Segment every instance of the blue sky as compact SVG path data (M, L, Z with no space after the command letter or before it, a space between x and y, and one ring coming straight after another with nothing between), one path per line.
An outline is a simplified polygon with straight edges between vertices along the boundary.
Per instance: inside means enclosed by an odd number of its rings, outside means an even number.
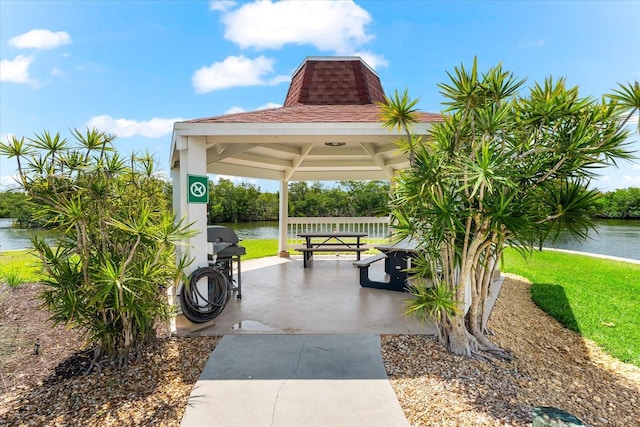
M167 170L173 121L279 106L283 103L291 74L307 56L360 55L377 71L387 93L408 88L412 97L419 98L422 111L440 112L442 99L436 85L446 80L446 72L462 63L469 65L476 55L483 71L499 62L531 83L549 76L566 77L569 84L580 86L582 95L601 96L619 83L640 80L640 1L501 2L371 1L312 2L154 1L24 1L0 0L0 136L4 143L9 135L30 137L45 130L70 136L68 129L94 127L119 135L115 145L122 151L149 149L158 158L160 169ZM593 186L605 190L640 185L640 160L604 170ZM0 183L7 185L15 173L15 162L2 157L0 161ZM265 191L276 191L277 182L251 180ZM640 136L634 135L634 146L640 157Z

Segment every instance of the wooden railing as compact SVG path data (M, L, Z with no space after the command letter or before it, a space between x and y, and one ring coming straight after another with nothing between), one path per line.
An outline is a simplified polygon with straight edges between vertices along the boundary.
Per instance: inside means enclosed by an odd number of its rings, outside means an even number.
M389 234L389 217L289 217L287 233L288 241L287 245L299 245L304 243L304 239L298 237L298 233L323 232L337 231L342 232L364 232L368 235L364 240L369 244L383 243L387 241Z

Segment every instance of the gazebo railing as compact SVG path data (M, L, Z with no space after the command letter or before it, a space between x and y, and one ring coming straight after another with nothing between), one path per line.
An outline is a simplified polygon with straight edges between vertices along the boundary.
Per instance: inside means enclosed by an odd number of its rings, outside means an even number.
M288 245L297 245L304 244L305 240L298 237L298 233L323 232L364 232L368 235L364 240L369 244L383 243L387 241L389 234L389 216L385 217L289 217L287 233Z

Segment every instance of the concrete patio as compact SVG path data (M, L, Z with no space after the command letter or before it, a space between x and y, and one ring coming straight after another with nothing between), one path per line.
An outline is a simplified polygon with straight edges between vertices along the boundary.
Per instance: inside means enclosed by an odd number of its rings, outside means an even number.
M242 262L242 299L238 300L233 296L222 313L211 322L199 325L192 324L181 315L176 319L177 333L181 335L205 336L209 335L256 334L436 334L435 328L429 323L422 324L403 315L405 301L411 297L406 293L366 288L359 286L359 270L351 264L356 256L316 256L312 266L305 269L301 257L282 258L270 257ZM370 266L370 276L383 281L385 276L383 261Z
M221 425L252 426L257 425L288 426L349 426L356 425L405 427L409 424L387 377L380 350L380 334L436 334L434 326L404 316L405 301L412 297L406 293L360 287L358 269L352 265L356 256L315 256L312 266L304 269L302 257L283 258L271 257L242 262L242 300L237 300L234 295L222 313L208 324L194 325L181 316L177 319L178 333L184 335L225 335L209 358L204 370L193 389L180 427L190 427L204 425L214 420ZM385 281L384 262L376 262L370 268L370 279ZM497 280L496 295L502 282ZM240 400L228 396L243 396ZM492 295L491 306L496 301Z

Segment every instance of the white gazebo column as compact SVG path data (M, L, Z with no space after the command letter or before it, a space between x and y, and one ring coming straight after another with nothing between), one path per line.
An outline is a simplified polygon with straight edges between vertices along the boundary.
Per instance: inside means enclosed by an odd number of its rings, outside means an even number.
M288 181L282 180L284 181L280 181L279 204L279 232L278 255L280 257L289 257L289 253L287 249L287 242L288 238L287 234L288 224Z
M196 204L188 203L188 175L206 175L206 141L204 137L194 137L178 136L175 147L179 154L179 161L178 166L171 169L171 175L173 183L173 208L176 215L176 221L182 220L184 225L193 223L192 227L201 232L185 241L187 246L176 246L176 254L178 258L186 255L187 259L193 258L193 262L186 269L185 273L189 274L198 268L207 265L206 204ZM200 291L206 295L207 291L207 285L206 280L201 280L197 285ZM173 333L177 330L176 317L171 317L169 327ZM169 303L174 304L174 288L168 290Z
M174 194L178 191L178 196L174 198L174 209L178 198L179 209L175 209L182 219L183 217L186 224L193 223L192 228L200 232L187 240L189 256L195 260L188 268L189 273L200 267L208 266L207 253L207 203L188 203L188 175L197 175L206 176L206 137L181 136L176 146L180 153L179 180L177 184L174 177ZM206 280L202 290L206 293Z

